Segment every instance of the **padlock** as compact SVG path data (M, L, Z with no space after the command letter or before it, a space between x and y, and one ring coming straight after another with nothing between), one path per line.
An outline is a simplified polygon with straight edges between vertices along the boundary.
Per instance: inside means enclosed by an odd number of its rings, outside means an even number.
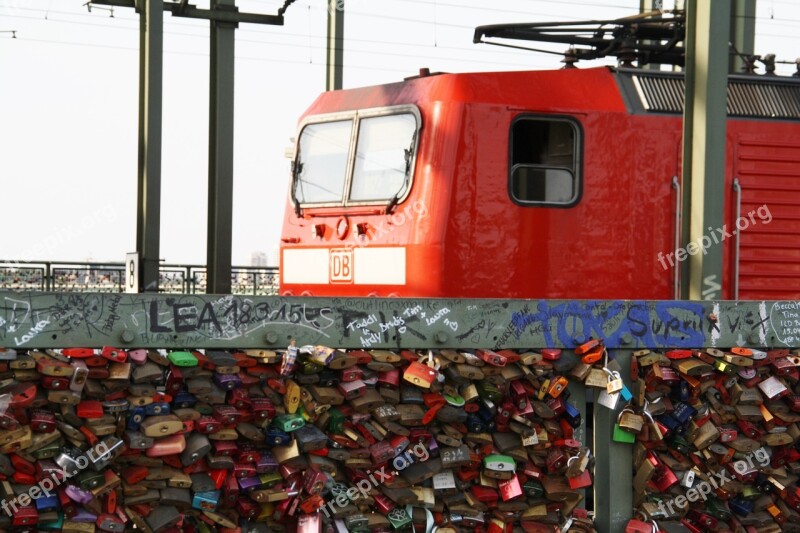
M616 393L621 391L624 385L623 381L620 376L619 372L614 372L605 368L604 367L604 371L608 376L608 381L606 389L609 394Z
M688 488L692 488L695 478L695 471L690 469L685 472L682 478L680 483L682 487Z
M636 435L632 433L622 429L619 424L615 424L613 430L612 439L617 442L632 444L632 443L636 442Z
M417 361L413 361L406 369L403 375L403 379L407 382L419 387L430 388L431 384L436 380L437 371L432 367Z
M607 390L602 389L597 397L596 403L605 407L612 410L615 410L620 397L620 392L615 392L610 394Z

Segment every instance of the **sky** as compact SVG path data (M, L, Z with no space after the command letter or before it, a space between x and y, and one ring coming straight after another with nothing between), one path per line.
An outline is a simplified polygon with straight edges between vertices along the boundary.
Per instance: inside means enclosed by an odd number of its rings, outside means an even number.
M138 111L138 15L131 9L92 7L90 13L83 0L0 0L0 209L5 223L0 232L0 260L123 261L126 252L135 251ZM233 264L248 265L252 252L264 252L275 262L290 175L285 153L296 131L297 119L325 88L326 0L298 0L286 10L284 26L239 25L236 38ZM618 18L637 13L639 0L346 0L344 88L396 82L426 66L432 71L463 72L560 68L559 57L471 43L475 27L484 24ZM174 17L165 13L161 257L167 263L205 264L208 157L208 22ZM756 53L776 53L779 60L793 61L800 56L800 3L796 0L758 0L756 23ZM275 14L283 0L238 0L239 11ZM791 74L795 65L779 65L778 73ZM197 0L197 7L208 8L208 0Z

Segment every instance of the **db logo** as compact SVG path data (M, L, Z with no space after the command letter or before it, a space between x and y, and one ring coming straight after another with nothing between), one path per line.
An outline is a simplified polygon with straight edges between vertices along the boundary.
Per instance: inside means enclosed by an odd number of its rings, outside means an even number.
M352 249L330 249L330 283L353 283L353 269L354 265Z

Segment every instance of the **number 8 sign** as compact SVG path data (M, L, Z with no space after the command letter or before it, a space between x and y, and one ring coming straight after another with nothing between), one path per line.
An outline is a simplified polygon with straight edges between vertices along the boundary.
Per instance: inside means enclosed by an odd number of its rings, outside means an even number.
M139 256L138 252L126 253L125 284L125 293L139 293L139 278L138 274L139 270Z

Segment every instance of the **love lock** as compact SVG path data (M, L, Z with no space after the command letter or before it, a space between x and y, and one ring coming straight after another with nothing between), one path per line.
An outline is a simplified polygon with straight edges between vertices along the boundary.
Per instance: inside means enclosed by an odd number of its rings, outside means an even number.
M591 521L577 509L581 489L591 485L590 454L573 438L582 418L580 406L570 402L569 376L577 363L597 371L602 382L598 387L608 392L609 375L566 350L344 350L292 342L286 349L212 350L162 350L108 347L98 350L83 348L48 351L3 351L10 377L0 384L0 473L10 481L0 482L0 495L9 502L42 476L70 474L51 496L38 498L12 519L0 517L0 528L52 523L63 513L65 531L137 529L143 531L212 531L218 528L254 531L260 527L316 533L323 530L360 531L410 527L456 533L463 528L482 528L500 533L516 528L537 531L555 523L591 532Z

